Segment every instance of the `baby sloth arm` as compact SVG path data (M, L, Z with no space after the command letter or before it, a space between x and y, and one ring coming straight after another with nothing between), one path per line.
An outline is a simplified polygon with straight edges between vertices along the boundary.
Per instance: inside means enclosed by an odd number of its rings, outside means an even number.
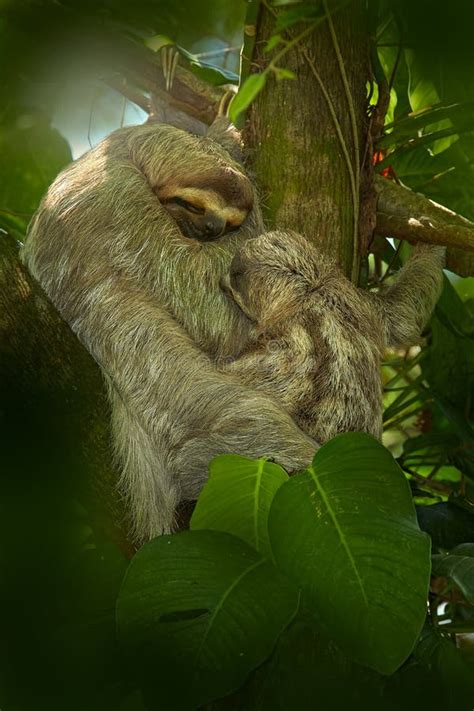
M229 361L222 366L222 372L232 374L238 377L240 381L265 393L276 398L289 414L294 415L304 395L308 393L312 385L312 373L314 369L314 361L313 342L307 331L299 323L287 328L285 333L274 337L267 335L262 337L236 360Z
M418 340L431 315L442 289L443 279L443 269L445 257L445 248L424 243L418 243L406 263L399 272L394 283L387 291L377 294L369 294L373 299L382 318L385 328L386 345L393 348L410 345Z

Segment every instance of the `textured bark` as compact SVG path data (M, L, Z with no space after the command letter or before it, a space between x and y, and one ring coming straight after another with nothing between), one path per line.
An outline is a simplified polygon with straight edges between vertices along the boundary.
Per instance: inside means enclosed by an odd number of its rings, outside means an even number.
M149 99L134 87L139 87L149 93L155 102L166 104L206 124L210 124L217 113L220 102L225 93L225 89L213 86L201 80L189 71L179 66L177 67L174 80L170 89L166 89L166 84L162 69L161 54L135 42L122 38L115 37L113 45L109 47L110 74L104 77L105 81L143 108L147 111L151 108ZM131 86L124 85L118 76L130 81Z
M378 195L376 233L385 236L390 236L398 239L417 240L452 247L469 251L474 251L474 223L460 216L443 206L438 204L422 195L400 186L393 182L382 178L378 178L376 184Z
M474 275L474 223L422 195L382 178L376 177L376 190L378 194L376 233L384 236L395 237L399 239L416 240L448 246L446 264L447 268L463 277Z
M272 75L248 113L246 136L252 166L261 190L268 224L301 232L326 251L336 255L348 275L351 271L354 247L353 230L353 208L348 169L326 100L311 67L311 62L331 97L352 164L356 164L347 98L336 53L327 20L316 27L310 36L282 57L281 65L295 72L297 79L277 81ZM359 143L359 163L364 159L368 126L366 115L366 82L369 75L366 19L364 3L353 3L333 15L334 27L348 79L357 122ZM275 19L263 6L257 28L253 65L258 72L264 70L273 55L264 51L265 44L273 30ZM291 29L291 36L295 37L302 28Z
M97 365L19 261L18 248L13 239L0 235L0 379L3 427L2 463L9 462L12 479L24 481L26 495L32 478L40 476L54 480L55 488L67 490L72 498L78 497L90 516L127 555L131 552L123 527L124 513L115 491L116 474L113 468L108 427L109 415L103 380ZM30 450L26 461L21 455L21 448Z

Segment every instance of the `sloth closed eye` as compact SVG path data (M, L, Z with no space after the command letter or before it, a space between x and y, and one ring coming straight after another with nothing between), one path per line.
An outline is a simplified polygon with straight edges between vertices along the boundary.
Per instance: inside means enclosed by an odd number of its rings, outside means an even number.
M183 199L178 197L174 197L167 202L174 203L195 214L204 214L205 210L201 207L199 207Z

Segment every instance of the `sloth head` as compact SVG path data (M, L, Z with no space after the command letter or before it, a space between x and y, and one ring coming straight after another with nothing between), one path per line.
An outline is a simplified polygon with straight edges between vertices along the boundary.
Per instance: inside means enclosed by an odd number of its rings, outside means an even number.
M253 185L246 173L241 161L240 135L225 117L218 117L203 136L194 135L176 127L158 123L145 124L140 131L135 131L129 143L129 151L131 160L146 179L163 207L174 220L185 237L201 241L212 241L240 228L248 216L254 221L262 221Z
M242 173L226 165L217 170L212 176L188 176L184 175L177 180L158 187L156 193L161 203L177 223L182 233L186 237L203 241L215 240L230 232L237 230L242 224L253 207L253 190L249 179Z
M234 302L252 322L262 329L304 312L306 306L311 303L315 295L324 283L333 276L339 276L336 267L326 259L301 235L291 232L269 232L245 243L232 260L229 272L221 281L221 288Z

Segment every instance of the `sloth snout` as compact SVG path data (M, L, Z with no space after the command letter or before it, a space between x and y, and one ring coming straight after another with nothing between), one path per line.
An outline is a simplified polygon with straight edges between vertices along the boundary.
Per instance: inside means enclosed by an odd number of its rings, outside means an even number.
M204 228L206 236L210 238L217 238L224 234L225 229L226 225L226 221L223 217L216 215L210 215L206 217Z

